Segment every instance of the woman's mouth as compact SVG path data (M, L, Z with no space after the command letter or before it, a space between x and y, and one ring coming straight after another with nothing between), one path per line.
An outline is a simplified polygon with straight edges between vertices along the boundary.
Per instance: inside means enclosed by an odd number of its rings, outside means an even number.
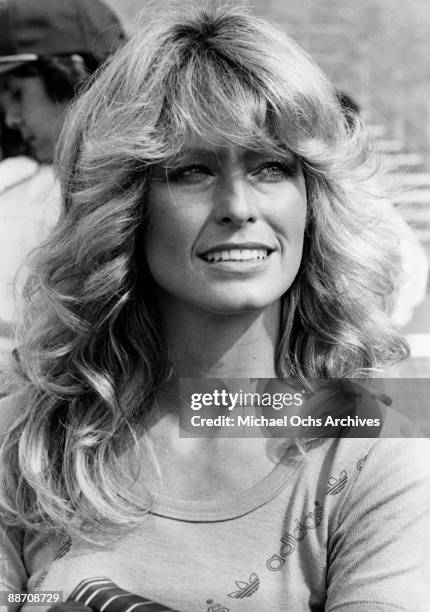
M264 248L247 248L236 248L215 250L211 250L199 256L203 259L203 260L210 263L227 262L261 261L267 259L271 252L271 250Z

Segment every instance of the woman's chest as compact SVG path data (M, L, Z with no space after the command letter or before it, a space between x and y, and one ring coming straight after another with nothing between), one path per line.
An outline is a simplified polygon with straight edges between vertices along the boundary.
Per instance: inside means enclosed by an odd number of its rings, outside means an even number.
M316 611L322 609L324 599L326 570L325 563L326 541L322 509L314 503L309 512L284 516L282 520L275 521L260 509L231 521L198 523L175 520L149 515L141 528L123 537L105 549L79 545L69 538L64 539L48 556L41 548L34 559L28 588L43 591L60 591L65 599L84 580L105 577L123 589L161 603L175 610L197 612L253 611L295 609Z

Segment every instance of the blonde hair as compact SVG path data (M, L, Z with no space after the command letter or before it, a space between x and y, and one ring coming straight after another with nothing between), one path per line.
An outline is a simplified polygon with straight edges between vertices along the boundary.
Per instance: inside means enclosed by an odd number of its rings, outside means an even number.
M77 534L84 520L95 529L87 538L137 524L146 508L132 492L133 477L121 460L125 450L134 446L145 427L145 416L170 369L165 345L150 298L151 278L136 254L146 220L145 195L152 164L168 160L183 151L190 134L198 134L208 141L224 139L239 146L271 147L275 153L291 149L302 161L307 186L308 214L303 260L298 275L282 301L283 331L277 350L278 376L295 376L306 383L315 378L358 376L404 357L407 349L391 326L385 313L393 288L397 257L392 235L381 226L371 185L372 164L360 124L348 130L330 83L303 50L285 34L241 8L180 6L148 21L108 63L75 104L64 127L58 152L58 165L63 185L63 213L55 234L39 251L26 289L27 305L19 351L21 370L25 377L21 414L2 445L1 500L7 520L36 529L49 527Z

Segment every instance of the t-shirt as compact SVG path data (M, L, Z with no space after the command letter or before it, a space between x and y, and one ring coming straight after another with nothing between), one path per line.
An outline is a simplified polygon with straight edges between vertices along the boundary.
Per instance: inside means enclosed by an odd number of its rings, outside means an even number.
M105 548L87 544L69 537L42 536L7 528L2 537L0 590L62 591L65 599L84 579L107 577L121 588L183 612L393 612L397 611L426 612L430 609L430 445L426 438L401 438L375 439L345 438L312 441L305 453L292 446L272 472L250 489L219 501L192 501L169 498L162 491L140 525Z

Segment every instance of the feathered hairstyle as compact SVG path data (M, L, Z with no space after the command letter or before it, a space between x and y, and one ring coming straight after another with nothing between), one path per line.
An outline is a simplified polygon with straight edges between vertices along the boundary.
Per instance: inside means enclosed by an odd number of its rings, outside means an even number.
M308 214L302 264L294 282L282 300L282 332L277 349L278 376L295 376L306 384L310 379L368 375L373 369L403 358L407 349L389 323L385 310L392 292L397 259L395 241L378 214L378 198L374 195L371 157L359 122L351 130L343 116L331 85L307 54L287 35L241 8L224 8L215 3L204 8L193 5L172 7L146 22L107 64L73 106L63 130L57 158L63 191L63 213L54 235L38 252L26 290L27 305L19 339L20 368L25 378L20 415L3 443L1 466L1 502L8 519L38 530L47 526L77 534L84 521L95 529L87 536L135 525L146 509L133 490L133 475L125 459L144 429L146 416L161 383L167 379L171 366L150 297L151 279L134 254L146 221L146 193L151 167L178 155L195 133L211 143L222 139L235 145L294 152L302 162L307 186Z

